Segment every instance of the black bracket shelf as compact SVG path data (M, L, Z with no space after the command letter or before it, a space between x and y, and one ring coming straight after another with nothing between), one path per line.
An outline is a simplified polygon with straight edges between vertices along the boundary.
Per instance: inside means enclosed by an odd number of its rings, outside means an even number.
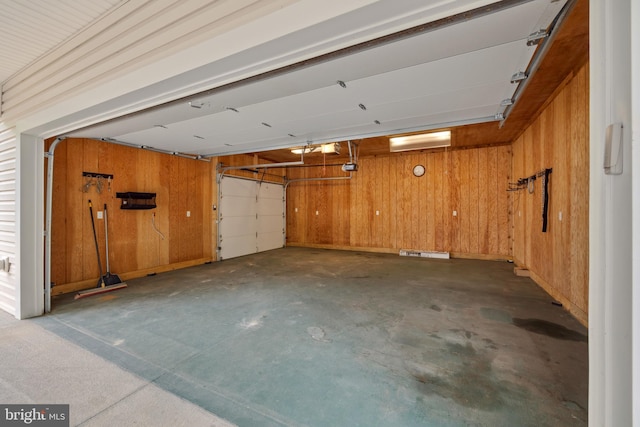
M152 209L156 208L156 193L134 192L118 192L115 197L122 199L120 208L127 210L141 210Z

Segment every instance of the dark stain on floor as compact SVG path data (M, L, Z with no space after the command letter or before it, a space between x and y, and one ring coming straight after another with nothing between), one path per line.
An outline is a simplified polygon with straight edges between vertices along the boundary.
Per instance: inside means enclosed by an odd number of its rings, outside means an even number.
M513 324L518 327L537 334L544 335L557 339L581 342L587 342L588 338L587 336L567 328L564 326L551 322L539 319L527 319L513 318Z
M495 379L492 370L492 360L484 354L476 351L470 342L465 345L454 343L447 343L446 347L450 358L456 358L455 367L449 372L445 371L441 374L422 372L412 372L413 377L420 383L419 388L422 393L429 395L435 394L450 399L463 406L483 410L497 410L504 405L502 394L508 391L504 385Z

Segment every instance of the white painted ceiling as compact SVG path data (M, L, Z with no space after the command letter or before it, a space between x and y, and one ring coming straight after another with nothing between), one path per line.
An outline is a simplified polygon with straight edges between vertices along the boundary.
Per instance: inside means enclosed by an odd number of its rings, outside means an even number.
M176 152L204 155L218 155L256 151L406 132L497 120L495 115L504 111L503 100L512 98L517 85L511 83L512 74L526 70L536 47L526 44L529 35L548 26L566 1L534 0L528 2L425 32L341 55L242 84L227 86L208 93L73 132L69 136L111 139L136 145Z
M104 14L121 4L123 0L0 0L0 84L65 41L69 39L94 22Z

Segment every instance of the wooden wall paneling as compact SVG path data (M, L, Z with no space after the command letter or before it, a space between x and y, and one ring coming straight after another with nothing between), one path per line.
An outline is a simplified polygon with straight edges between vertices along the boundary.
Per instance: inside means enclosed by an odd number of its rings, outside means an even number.
M363 224L363 214L362 212L364 199L363 194L366 181L367 168L368 164L367 159L361 159L359 165L359 171L354 176L354 186L352 187L351 198L356 201L351 207L351 225L350 240L352 246L360 247L365 246L363 240L365 224Z
M424 224L425 228L424 242L424 248L430 251L434 251L436 246L436 238L435 234L436 226L436 204L437 200L435 194L435 189L434 185L435 177L435 165L433 153L425 153L424 158L424 166L426 171L421 180L424 186L425 212Z
M424 240L421 234L421 223L424 218L421 208L420 203L423 196L420 191L420 185L419 181L416 182L411 171L415 165L421 162L421 156L417 153L412 153L410 156L411 160L409 165L403 172L409 188L411 216L411 243L410 248L415 249L422 249Z
M389 162L388 157L378 158L378 170L380 194L379 202L376 207L380 214L377 219L381 227L381 238L378 247L387 248L393 248L391 241L390 212L391 208L390 185L390 179Z
M169 197L170 201L169 206L169 232L170 248L169 253L170 259L170 263L176 263L181 261L181 251L180 246L182 235L181 231L182 225L182 213L186 200L186 196L182 190L183 182L180 173L180 164L172 158L170 164L170 185L169 189L170 193Z
M546 167L552 167L553 171L550 177L550 200L547 232L542 234L542 179L536 180L534 194L529 194L526 190L513 194L526 202L521 204L521 210L526 218L523 223L514 211L514 258L529 269L533 278L555 298L561 301L585 325L588 318L588 181L589 177L588 156L589 147L588 130L588 65L586 65L571 79L566 79L563 86L557 90L554 97L536 119L513 145L513 179L530 175ZM562 222L557 216L562 211Z
M448 226L446 221L449 217L446 213L448 209L446 192L444 190L444 183L447 182L447 170L446 166L447 152L434 153L428 157L432 160L429 163L431 171L430 179L433 187L433 211L434 215L433 236L433 249L440 252L448 251L447 244L445 240L446 233L445 232Z
M373 247L383 247L384 243L382 217L378 214L376 216L376 211L379 213L385 209L382 200L382 183L383 179L382 172L382 160L376 156L373 159L373 172L372 177L371 200L369 214L371 227L370 231L371 239L370 245Z
M479 242L480 238L479 233L479 215L480 183L481 170L487 166L479 164L479 149L471 149L467 150L469 158L469 167L466 168L468 172L469 194L469 211L468 220L469 227L468 242L469 248L468 253L475 254L481 254Z
M444 173L441 174L438 181L441 193L442 193L442 231L441 229L442 240L440 248L441 251L451 251L451 240L449 231L453 225L452 224L452 209L451 192L452 190L449 186L451 170L451 155L449 150L445 149L443 156L443 166L442 166Z
M157 265L166 265L171 263L170 258L171 237L170 232L170 213L172 200L171 199L171 165L172 157L165 155L159 155L158 174L159 172L158 181L159 184L156 191L157 195L157 208L152 211L155 213L154 221L157 229L164 237L154 230L155 238L157 246ZM209 235L208 238L213 240L215 246L215 236ZM213 195L214 199L217 198L217 193ZM215 168L215 163L211 165Z
M215 172L214 167L215 163L202 163L201 168L203 172L201 177L202 181L202 208L201 213L202 217L202 230L201 234L202 244L202 258L215 259L215 251L212 249L216 246L212 241L215 234L213 229L214 217L213 205L217 203L217 194L213 190L215 179Z
M51 278L59 278L63 284L71 274L71 260L70 254L74 250L74 246L67 243L67 236L69 233L69 228L73 227L73 222L67 219L63 213L67 211L67 207L70 201L66 190L69 185L67 178L67 172L69 169L67 152L69 143L65 140L57 146L55 154L52 189L52 222L51 227L52 231L51 236ZM48 167L47 162L45 158L45 167Z
M460 227L459 242L459 251L465 253L471 253L471 232L472 228L471 224L475 213L472 209L473 204L471 200L472 194L471 186L472 172L474 175L477 171L477 167L472 170L470 150L462 150L457 152L460 166L458 169L460 190L460 211L458 212Z
M113 269L117 272L136 271L138 263L137 258L138 253L137 244L138 240L137 231L138 216L136 211L120 210L121 199L113 199L118 209L113 209L114 226L118 229L118 238L110 242L110 250L113 246ZM137 165L139 150L118 145L110 145L114 172L113 197L119 192L139 191Z
M571 87L571 104L574 106L572 112L570 144L572 148L570 185L572 189L572 198L570 203L572 207L570 229L571 251L570 255L573 262L570 269L572 278L571 301L586 313L588 312L589 255L587 250L589 238L589 185L589 110L585 106L589 106L589 66L584 66L577 74Z
M569 243L569 229L571 219L569 213L569 202L571 163L566 161L571 158L571 150L569 126L571 119L570 104L567 91L561 91L553 101L553 108L550 112L553 116L555 134L552 138L553 144L552 148L553 170L550 180L549 222L553 239L553 281L561 286L565 295L571 292L570 261L566 257L565 249ZM563 215L562 221L558 216L561 211Z
M418 241L414 243L414 247L423 250L429 250L427 225L429 221L428 216L429 216L428 207L430 201L428 197L427 186L428 176L426 171L422 177L418 178L414 176L411 170L406 171L407 176L414 182L414 191L415 197L414 199L415 209L418 213L417 236ZM414 157L414 166L420 164L426 167L427 165L426 154L423 152L418 152Z
M396 204L396 249L410 249L405 243L406 230L407 224L406 219L407 211L404 200L405 199L404 190L404 186L405 180L402 175L402 170L405 170L405 156L401 155L393 156L394 162L394 170L397 180L394 188Z
M449 169L447 186L449 189L449 207L448 214L450 215L449 228L449 252L461 252L459 235L460 231L460 216L461 212L460 197L460 178L459 174L461 169L460 164L460 151L449 151ZM454 210L457 215L453 215Z
M495 231L490 237L490 216L497 217L496 203L490 204L490 192L495 199L497 192L494 186L496 173L493 167L494 163L491 158L492 148L475 150L477 155L478 173L476 180L477 201L475 205L475 209L477 218L477 234L476 249L475 253L481 253L485 254L490 253L495 254L498 252L490 252L490 241L493 236L497 237Z
M317 217L319 214L318 208L316 200L316 188L318 184L314 182L308 184L307 191L305 195L307 200L307 204L308 208L306 213L307 219L307 226L305 230L305 242L316 242L318 229L317 228L318 220L317 222ZM307 176L309 176L309 170L306 170ZM318 211L318 214L315 212Z
M332 232L331 228L332 224L330 213L332 212L332 204L330 199L329 201L329 185L324 185L321 183L320 185L316 185L314 191L316 204L316 208L319 213L316 217L317 223L317 229L316 240L322 244L329 244L331 241Z
M534 208L532 195L527 188L522 193L521 201L523 206L522 212L523 214L524 232L527 237L524 247L524 261L527 265L531 265L534 261L531 256L531 246L535 244L537 240L533 230L535 226L532 214ZM529 176L535 171L536 167L535 150L532 149L532 132L525 132L523 142L525 149L524 167L522 171L524 176Z
M397 171L397 164L398 156L387 156L388 169L386 171L388 187L388 204L385 210L385 216L389 225L389 236L388 247L396 250L400 249L398 242L398 194L397 189L399 177Z
M351 233L351 229L353 225L350 220L351 207L353 203L352 199L351 186L353 181L352 177L349 181L343 181L341 185L342 189L343 201L343 209L341 215L343 219L343 239L342 244L346 246L350 245ZM354 177L355 173L350 176Z
M361 246L364 247L369 245L369 226L367 213L368 209L367 200L368 202L368 191L370 191L371 159L363 159L359 162L362 166L358 173L359 181L358 190L357 192L358 202L356 206L357 236L357 246Z
M300 191L290 191L288 197L288 215L293 217L295 213L292 208L300 207L306 199L309 205L306 227L299 227L300 221L288 220L288 241L293 244L318 244L326 246L380 249L391 251L402 249L437 250L473 255L510 256L510 240L509 195L506 190L511 170L510 147L500 146L465 150L404 153L361 158L359 170L350 181L318 182L299 184ZM326 200L327 208L326 224L321 223L324 219L315 216L319 200ZM418 179L411 174L415 164L424 164L428 172ZM306 177L322 175L321 168L306 168L303 173ZM333 230L326 239L320 231L327 227ZM454 209L459 215L453 218ZM292 178L296 172L290 172Z
M511 192L511 209L513 218L512 231L512 253L515 264L525 264L525 250L526 238L523 214L525 206L524 195L526 190L519 190ZM509 182L514 183L520 178L524 176L524 163L525 159L524 146L524 137L520 136L512 145L512 174Z
M159 249L156 234L152 229L151 225L151 221L153 213L150 211L136 211L129 213L131 217L135 219L136 229L136 241L132 243L136 246L136 269L146 269L158 265ZM136 169L135 191L144 192L156 192L156 203L158 203L157 191L157 187L156 183L159 177L157 157L161 154L153 152L149 152L142 150L135 150L137 156Z
M88 207L88 201L91 200L93 208L93 216L95 225L100 257L102 266L104 272L105 265L104 250L104 236L103 221L97 219L97 212L102 209L102 198L97 192L96 187L92 186L88 193L76 192L83 199L85 208L83 235L83 277L99 279L100 275L92 228L91 223L91 217ZM83 141L82 162L84 170L94 172L101 172L98 170L99 148L97 143L86 139Z
M180 254L181 261L198 258L202 257L202 249L201 240L199 234L201 232L202 216L201 204L202 186L201 180L203 179L200 166L204 163L195 162L191 160L179 157L174 160L180 162L180 173L183 179L183 190L186 194L186 203L182 208L183 223L184 227L182 228L183 236ZM191 216L186 216L188 211Z
M547 233L542 232L543 221L542 212L544 204L544 177L536 179L536 186L534 196L538 205L539 209L537 213L539 220L539 227L540 245L537 251L539 255L538 261L540 266L539 271L546 277L553 278L555 270L554 265L555 262L553 241L556 236L555 223L554 218L550 215L547 216ZM556 129L554 119L554 110L555 102L552 102L539 117L539 135L540 163L536 171L541 171L546 168L553 167L556 162L553 156L553 144L556 134L561 135L561 128ZM548 207L552 208L555 201L553 194L553 188L554 178L552 173L549 182L549 188L550 192L549 199L550 203ZM568 286L568 284L562 284L561 286Z
M403 228L403 238L401 248L410 249L416 249L414 246L413 238L415 234L414 223L416 217L413 202L413 189L411 181L407 178L413 166L413 162L411 154L404 153L402 158L403 162L401 165L401 169L398 171L399 175L402 179L402 198L401 203L403 206L403 218L400 220Z
M510 146L496 147L496 165L497 169L496 182L497 229L496 233L498 237L498 246L496 254L508 256L513 256L512 239L512 234L514 230L512 222L513 221L514 199L519 196L507 191L508 185L513 179L511 172L512 150Z

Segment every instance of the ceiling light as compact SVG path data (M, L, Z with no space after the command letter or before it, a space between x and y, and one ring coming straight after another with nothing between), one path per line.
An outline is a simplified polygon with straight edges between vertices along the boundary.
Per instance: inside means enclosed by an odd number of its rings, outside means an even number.
M451 132L447 130L448 131L442 131L390 138L390 152L397 152L413 150L447 147L451 145Z
M304 153L305 154L309 153L320 152L326 154L340 154L340 148L341 148L339 143L325 143L327 144L315 145L316 146L309 145L302 147L291 149L291 153L300 155Z
M314 152L322 150L321 149L321 147L315 146L305 146L307 147L302 147L291 149L291 153L296 154L305 154Z
M321 152L327 154L327 153L331 153L340 154L340 144L338 143L326 143L328 144L323 144L321 147Z

